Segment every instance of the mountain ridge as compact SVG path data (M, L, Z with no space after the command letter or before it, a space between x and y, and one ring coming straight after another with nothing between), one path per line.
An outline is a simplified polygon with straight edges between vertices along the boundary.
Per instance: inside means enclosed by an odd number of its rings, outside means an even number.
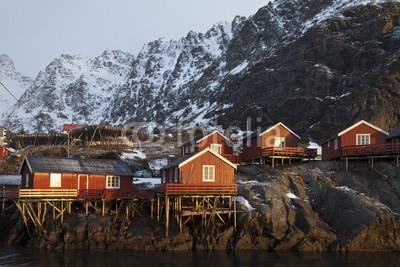
M348 125L359 119L366 119L383 128L389 130L399 125L399 85L397 80L399 55L399 1L371 1L299 0L293 1L277 0L260 9L257 13L247 18L237 16L231 23L218 23L205 33L190 32L179 40L159 39L144 45L138 56L119 54L120 72L108 76L112 70L105 59L99 56L98 61L107 77L103 82L93 66L87 71L97 77L94 81L85 76L68 83L55 83L60 75L72 75L64 65L65 70L47 69L36 78L35 83L21 99L28 102L40 121L34 123L17 103L4 121L5 125L15 130L23 125L30 131L43 131L56 130L65 122L98 123L125 125L134 121L159 123L167 127L173 127L178 123L189 128L198 125L226 128L235 125L244 129L247 117L260 120L263 125L283 121L299 133L320 141L329 136L334 129ZM58 98L52 93L54 89L71 97ZM97 96L89 88L100 88L101 95ZM44 101L34 92L49 96ZM53 78L46 80L46 72L52 72ZM382 112L378 109L383 105Z

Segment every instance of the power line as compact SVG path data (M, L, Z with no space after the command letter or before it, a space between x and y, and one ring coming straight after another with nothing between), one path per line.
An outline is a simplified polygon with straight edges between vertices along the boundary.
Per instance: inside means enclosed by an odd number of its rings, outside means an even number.
M14 96L14 94L12 94L12 93L0 80L0 83L4 88L18 103L29 113L36 119L37 119L35 115L26 107L23 105L21 101Z

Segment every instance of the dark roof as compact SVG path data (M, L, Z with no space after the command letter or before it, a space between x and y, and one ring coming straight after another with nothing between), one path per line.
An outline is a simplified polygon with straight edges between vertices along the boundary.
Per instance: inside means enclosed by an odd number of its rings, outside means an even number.
M37 172L62 173L90 174L114 175L129 176L133 176L133 172L130 170L129 166L126 162L119 160L90 159L65 158L57 157L34 156L27 156L22 164L27 163L32 173Z
M395 129L389 133L388 139L397 138L395 137L400 137L400 127L399 127Z
M182 147L190 145L196 145L196 142L205 136L206 135L199 135L194 138L188 141L182 145Z
M170 168L178 166L180 164L190 158L203 151L199 151L194 153L188 154L187 154L181 157L169 164L163 167L161 170L166 169L170 169Z
M0 175L0 185L11 185L20 186L21 184L21 176L19 175Z

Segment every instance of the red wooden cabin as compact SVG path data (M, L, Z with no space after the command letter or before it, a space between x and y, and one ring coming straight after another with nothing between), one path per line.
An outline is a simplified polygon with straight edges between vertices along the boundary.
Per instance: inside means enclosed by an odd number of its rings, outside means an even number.
M84 127L84 125L79 124L75 124L74 123L70 124L63 124L63 132L70 132L74 130L79 129Z
M18 189L20 188L21 184L21 176L19 175L0 175L0 198L14 198L17 194L18 196Z
M21 184L21 189L46 190L63 190L72 189L77 190L78 197L85 198L114 198L130 194L132 188L133 174L127 163L119 160L85 159L36 156L26 156L21 165L19 173L22 177Z
M340 132L336 135L321 144L322 150L322 160L330 160L340 158L341 156L360 155L364 155L378 153L385 153L386 147L385 143L389 133L372 124L362 120Z
M192 154L188 154L168 165L162 169L162 183L166 192L185 193L236 193L236 186L234 182L234 172L237 166L224 157L209 148L207 148Z
M234 143L217 130L211 133L204 136L202 135L198 136L182 145L181 150L182 148L182 155L192 154L192 153L201 151L207 148L209 148L216 153L220 154L232 162L236 163L240 163L241 159L239 155L234 154Z
M254 132L243 139L243 152L242 156L244 160L258 159L268 157L291 157L296 158L309 157L311 158L316 157L316 150L312 149L307 149L299 146L300 137L285 125L280 122L272 126L264 128Z
M4 158L9 156L10 155L10 151L6 148L2 146L0 146L0 158Z

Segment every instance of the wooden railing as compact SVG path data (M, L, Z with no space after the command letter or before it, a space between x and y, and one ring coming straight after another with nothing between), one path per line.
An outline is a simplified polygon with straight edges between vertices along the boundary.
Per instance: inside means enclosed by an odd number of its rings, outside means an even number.
M74 189L62 189L58 190L48 189L20 189L19 192L19 198L48 198L52 199L59 198L76 198L78 194L78 190Z
M270 148L266 148L262 149L262 155L264 156L271 157L275 156L280 157L285 157L306 158L313 158L317 157L317 149L312 149L301 147L268 147Z
M181 184L169 183L165 184L158 185L155 189L157 192L161 192L173 194L230 194L237 194L237 184L230 184L226 185L218 184L207 185L203 184Z
M222 154L222 156L231 162L235 164L240 164L242 161L242 156L240 155L226 154Z
M135 190L131 189L127 190L111 189L88 189L84 190L68 189L60 189L56 190L50 189L7 189L3 190L0 190L0 197L8 199L35 199L33 198L40 199L90 199L94 200L103 199L110 199L133 198L147 198L151 199L154 195L154 190Z
M343 147L342 150L342 155L345 156L350 156L371 155L385 155L396 154L400 154L400 143L388 143L386 144L377 144L371 145L355 146L351 146Z

